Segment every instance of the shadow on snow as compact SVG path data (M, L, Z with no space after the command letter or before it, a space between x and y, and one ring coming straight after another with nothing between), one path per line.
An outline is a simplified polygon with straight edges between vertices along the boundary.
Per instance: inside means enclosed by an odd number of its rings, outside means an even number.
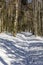
M0 47L2 47L5 51L6 49L6 55L10 58L12 59L11 64L12 65L43 65L43 50L40 51L39 49L39 51L35 50L37 51L33 50L35 51L26 51L23 49L16 47L14 42L13 41L9 41L5 39L1 39L0 37ZM39 43L35 44L37 43L33 44L35 43L30 43L28 47L28 49L35 46L36 47L41 47L39 46L43 47L43 44L41 43ZM8 65L7 64L0 56L0 60L4 65ZM40 53L41 53L41 54L40 55ZM15 60L14 61L14 59L15 59Z
M0 60L2 64L7 65L9 65L3 60L0 56Z

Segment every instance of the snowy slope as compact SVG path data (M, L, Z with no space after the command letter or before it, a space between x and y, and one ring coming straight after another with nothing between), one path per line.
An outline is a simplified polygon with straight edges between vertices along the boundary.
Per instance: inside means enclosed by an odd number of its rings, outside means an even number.
M35 36L31 34L33 33L26 32L20 32L22 33L17 33L16 37L14 37L10 34L2 33L0 35L0 65L43 65L43 38L39 37L35 37Z

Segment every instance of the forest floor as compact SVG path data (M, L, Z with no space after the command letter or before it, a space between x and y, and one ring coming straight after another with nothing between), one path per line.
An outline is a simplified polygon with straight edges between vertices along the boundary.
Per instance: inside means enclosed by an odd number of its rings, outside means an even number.
M32 33L26 32L20 32L22 33L17 33L16 37L13 37L11 34L7 33L0 33L0 65L43 65L43 38L37 36L36 38L34 34L33 36Z

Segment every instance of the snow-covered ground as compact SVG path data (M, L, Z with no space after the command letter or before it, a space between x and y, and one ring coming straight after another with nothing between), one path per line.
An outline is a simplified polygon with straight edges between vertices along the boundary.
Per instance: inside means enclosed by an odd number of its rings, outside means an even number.
M0 65L43 65L43 38L39 37L34 37L36 36L31 34L33 33L26 32L22 32L20 33L19 33L15 36L17 37L13 37L11 34L6 33L8 34L4 33L0 33Z

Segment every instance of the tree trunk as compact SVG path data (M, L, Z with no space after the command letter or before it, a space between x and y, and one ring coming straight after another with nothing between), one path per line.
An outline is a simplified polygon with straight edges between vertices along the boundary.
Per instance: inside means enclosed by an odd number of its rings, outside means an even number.
M33 2L34 7L33 5L33 20L34 30L34 34L37 35L38 34L37 29L37 1L35 0Z
M18 19L20 11L19 12L20 8L20 0L16 0L16 13L14 25L14 36L18 31Z

